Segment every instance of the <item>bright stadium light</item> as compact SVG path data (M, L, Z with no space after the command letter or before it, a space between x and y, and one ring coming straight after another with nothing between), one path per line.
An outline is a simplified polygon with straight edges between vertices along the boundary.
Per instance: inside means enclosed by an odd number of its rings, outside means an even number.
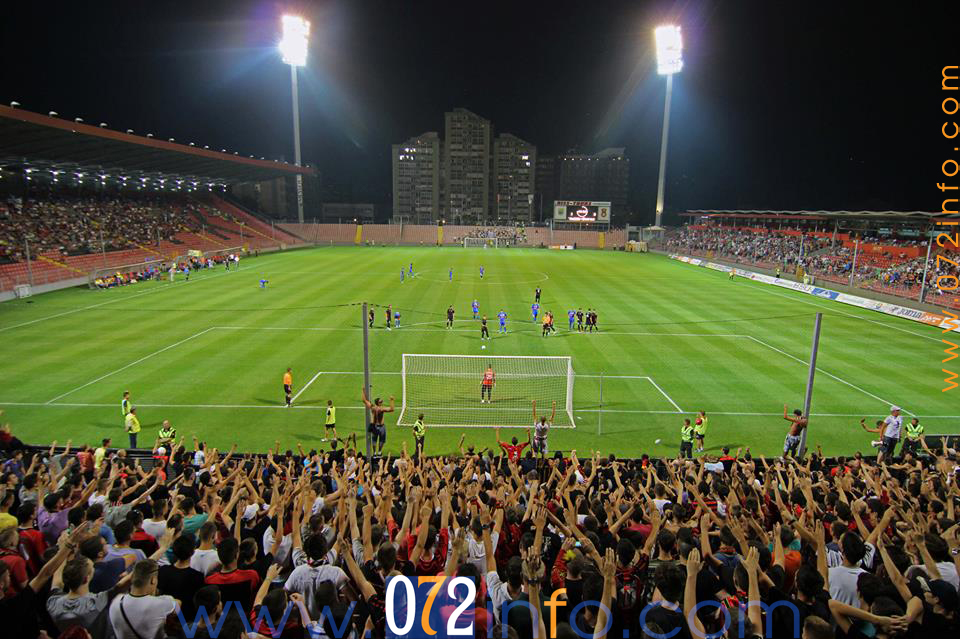
M657 58L657 70L659 75L668 75L679 72L683 68L682 51L682 39L680 26L664 25L655 29L656 52Z
M300 16L285 15L281 17L282 33L282 38L278 46L284 63L290 65L293 111L294 145L294 157L296 166L301 166L300 132L297 75L298 67L305 66L307 61L308 45L311 24ZM304 220L303 201L303 188L302 175L297 172L296 179L298 221L302 224Z
M659 166L657 194L655 209L655 229L662 229L662 215L664 208L664 198L666 157L669 128L670 105L672 92L673 76L683 68L681 27L674 25L663 25L655 29L655 37L658 74L667 76Z
M308 52L308 42L310 31L310 22L298 16L286 15L281 17L282 33L282 38L278 46L284 63L294 66L305 66Z

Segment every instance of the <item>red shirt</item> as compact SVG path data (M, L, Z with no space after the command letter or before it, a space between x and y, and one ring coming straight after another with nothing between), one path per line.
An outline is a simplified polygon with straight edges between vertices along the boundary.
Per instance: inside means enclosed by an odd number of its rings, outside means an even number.
M522 451L530 442L524 442L517 445L508 444L500 441L500 446L504 451L510 461L515 463L519 461Z
M9 566L11 581L6 593L6 597L12 597L21 590L21 584L25 584L28 580L25 559L15 551L7 549L0 549L0 560Z
M449 530L445 528L438 532L437 538L432 547L433 555L430 559L425 558L425 551L418 560L415 566L415 574L420 575L434 575L443 571L445 566L449 542ZM407 557L411 555L416 543L419 529L407 537L408 552Z
M33 576L37 574L44 564L43 555L46 550L47 545L41 533L37 530L33 528L26 529L22 527L19 531L20 541L20 547L26 558L26 566L29 574Z
M81 451L76 454L77 461L81 468L85 471L94 471L94 459L92 454L88 451Z
M489 370L484 373L483 381L482 384L486 386L493 385L494 379L494 372L491 370Z

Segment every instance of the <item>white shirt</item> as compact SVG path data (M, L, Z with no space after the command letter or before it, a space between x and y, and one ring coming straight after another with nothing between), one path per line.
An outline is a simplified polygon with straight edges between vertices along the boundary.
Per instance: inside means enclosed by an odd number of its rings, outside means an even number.
M174 613L177 607L176 602L172 596L133 596L126 593L115 598L109 607L109 619L115 635L117 639L137 639L138 634L142 639L154 639L164 636L162 632L165 620L168 615Z
M854 607L859 607L859 598L857 590L857 581L860 574L867 571L859 567L850 568L843 566L836 566L829 569L829 592L831 599L833 599Z
M292 536L288 534L283 537L275 555L275 562L282 566L290 555L292 544ZM273 545L275 533L273 527L268 527L263 536L261 549L265 552L269 552Z
M190 562L190 567L196 570L204 575L204 577L208 576L219 570L221 564L216 549L211 549L205 550L201 549L197 549L191 557Z
M482 538L478 540L474 538L472 532L466 535L467 562L477 567L480 574L484 574L487 569L487 558L485 552L485 547ZM495 552L500 534L495 532L491 534L492 547ZM452 552L453 544L452 534L448 546L448 555Z
M144 520L143 525L144 531L148 534L159 540L165 533L167 528L167 524L165 520L158 521L148 520Z
M311 618L319 618L322 611L318 609L315 593L317 585L326 582L333 582L337 589L343 588L348 581L346 574L341 568L325 564L314 566L302 565L295 568L288 578L284 585L284 589L288 592L296 592L302 594Z
M493 607L495 620L500 623L500 615L504 605L514 600L510 596L507 583L501 581L496 571L491 571L486 573L486 580L488 592Z
M901 431L902 417L890 415L885 418L884 423L886 426L882 436L899 439Z
M196 450L194 456L193 465L198 467L202 466L205 460L205 454L203 450Z

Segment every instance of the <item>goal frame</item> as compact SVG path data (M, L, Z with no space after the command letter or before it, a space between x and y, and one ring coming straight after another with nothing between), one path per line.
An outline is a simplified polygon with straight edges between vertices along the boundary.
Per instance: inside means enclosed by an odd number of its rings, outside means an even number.
M509 240L495 237L463 237L463 248L499 248L511 245Z
M526 359L549 360L565 360L567 365L566 370L566 396L564 409L571 425L554 425L553 428L564 429L575 429L576 425L573 413L573 395L575 375L571 356L472 355L454 354L440 354L402 353L401 378L402 392L400 412L397 419L397 425L402 426L407 407L407 357L428 358L462 358L492 360L513 360ZM530 428L528 423L520 423L513 425L465 424L453 424L431 423L431 427L442 428ZM530 421L532 417L531 413L526 421Z

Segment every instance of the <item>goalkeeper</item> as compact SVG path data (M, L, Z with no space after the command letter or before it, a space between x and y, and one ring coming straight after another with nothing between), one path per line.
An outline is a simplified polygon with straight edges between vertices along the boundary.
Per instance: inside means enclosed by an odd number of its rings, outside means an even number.
M492 365L488 365L483 377L481 384L481 403L492 403L492 390L496 383L494 370L493 370Z

